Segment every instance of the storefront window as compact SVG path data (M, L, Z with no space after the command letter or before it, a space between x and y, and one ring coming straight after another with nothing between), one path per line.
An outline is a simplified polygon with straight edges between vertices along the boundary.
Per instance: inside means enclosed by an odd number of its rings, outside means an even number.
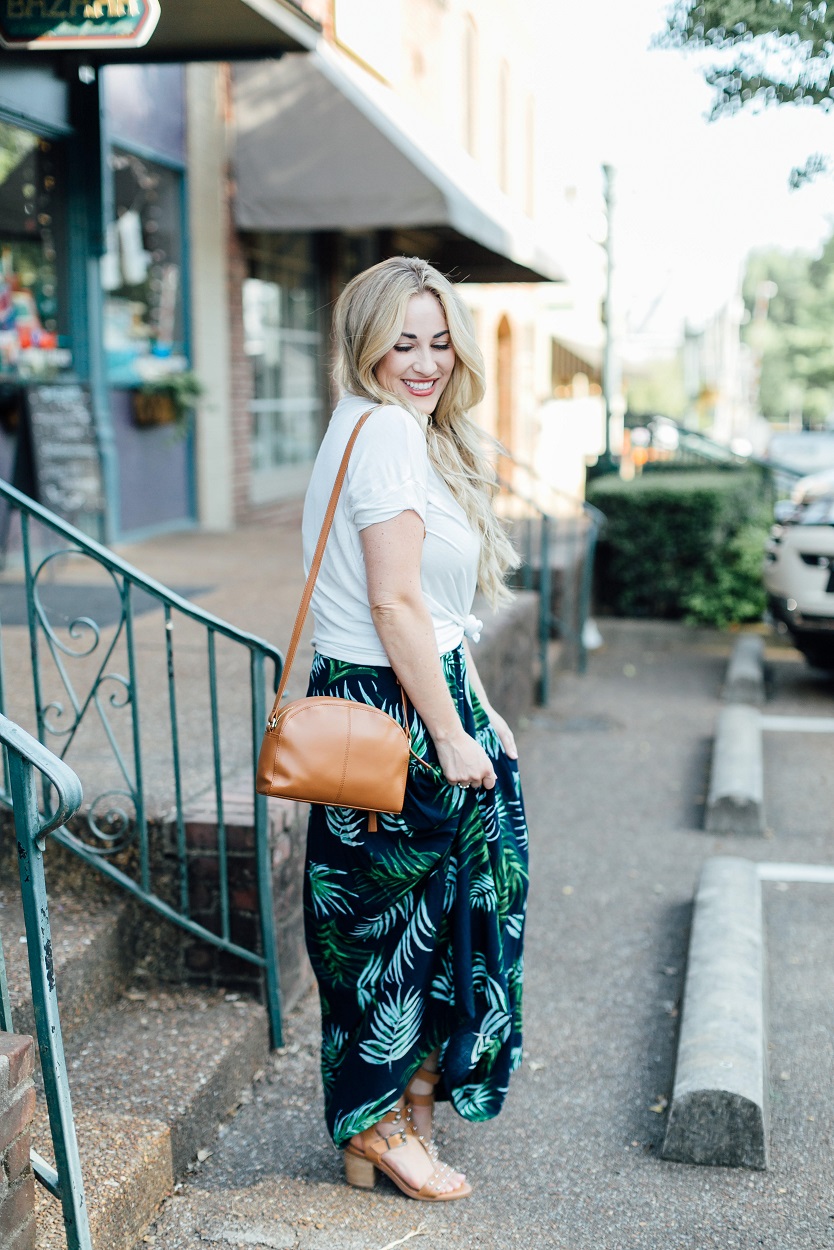
M63 216L63 192L59 151L53 143L22 128L0 121L0 374L23 377L48 375L73 363L66 334L66 297L62 288Z
M105 294L104 315L104 340L109 384L115 387L128 387L187 367L184 339L182 261L182 175L177 171L121 150L113 150L110 160L114 182L115 221L108 227L106 255L102 258L101 279Z
M243 293L245 349L253 367L252 434L252 503L263 503L296 489L300 471L313 461L321 434L323 409L322 396L322 335L319 323L316 275L309 238L285 236L258 236L247 244L251 277L245 281Z

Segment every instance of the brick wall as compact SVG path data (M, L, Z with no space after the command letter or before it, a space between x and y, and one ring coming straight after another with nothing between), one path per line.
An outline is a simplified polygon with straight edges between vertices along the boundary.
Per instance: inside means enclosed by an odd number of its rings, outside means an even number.
M270 525L296 521L300 524L303 500L300 496L254 506L250 501L251 447L252 421L249 407L253 394L253 371L251 362L244 352L243 284L248 274L247 263L240 238L234 227L231 200L228 209L228 286L230 358L230 406L232 429L232 505L234 526L249 524Z
M275 928L279 957L281 991L285 1009L296 1003L310 985L311 971L305 948L302 893L308 807L288 800L270 799L268 805L268 832L271 862ZM250 775L242 774L224 783L223 802L227 852L231 938L249 949L261 950L253 801ZM194 802L184 814L192 918L216 933L221 928L220 869L216 800L213 791ZM263 976L255 966L187 936L183 942L183 966L179 979L259 992Z
M239 236L235 228L229 200L228 223L228 296L230 352L230 407L232 427L232 495L234 520L237 525L248 519L251 508L249 500L250 487L251 419L249 408L253 395L253 378L251 362L244 352L243 284L247 276L247 266Z
M34 1045L31 1037L0 1033L0 1246L5 1250L35 1250L34 1178L29 1163L30 1128L35 1106L35 1094L33 1084L34 1060Z
M302 895L308 809L306 805L271 798L268 805L268 838L281 991L284 1010L290 1009L312 984L312 973L305 949ZM136 950L146 952L139 961L143 971L169 983L199 984L263 995L264 977L258 966L206 943L143 909L136 912ZM240 774L224 781L223 802L231 940L259 954L262 950L259 915L257 866L251 774ZM184 813L190 916L213 933L222 933L220 880L221 864L216 800L212 791L190 803ZM179 895L178 835L172 822L153 822L150 828L154 881L158 893L176 907Z

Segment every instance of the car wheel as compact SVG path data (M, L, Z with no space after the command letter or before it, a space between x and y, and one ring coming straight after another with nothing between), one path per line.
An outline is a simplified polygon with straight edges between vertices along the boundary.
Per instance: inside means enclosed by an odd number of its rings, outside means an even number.
M834 638L830 641L811 640L799 637L794 637L795 644L802 653L809 665L823 670L834 671Z

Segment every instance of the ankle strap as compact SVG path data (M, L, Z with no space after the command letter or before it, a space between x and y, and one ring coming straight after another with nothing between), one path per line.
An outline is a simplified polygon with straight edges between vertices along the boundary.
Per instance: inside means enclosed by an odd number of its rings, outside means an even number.
M417 1070L412 1076L409 1082L409 1085L416 1079L425 1081L433 1086L439 1082L440 1078L440 1072L433 1071L421 1066Z

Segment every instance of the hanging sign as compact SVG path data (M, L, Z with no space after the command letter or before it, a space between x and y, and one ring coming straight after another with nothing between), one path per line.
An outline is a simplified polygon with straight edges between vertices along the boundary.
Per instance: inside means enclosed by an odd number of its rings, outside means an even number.
M0 0L0 46L14 50L87 50L142 47L146 44L157 25L160 14L160 0Z

